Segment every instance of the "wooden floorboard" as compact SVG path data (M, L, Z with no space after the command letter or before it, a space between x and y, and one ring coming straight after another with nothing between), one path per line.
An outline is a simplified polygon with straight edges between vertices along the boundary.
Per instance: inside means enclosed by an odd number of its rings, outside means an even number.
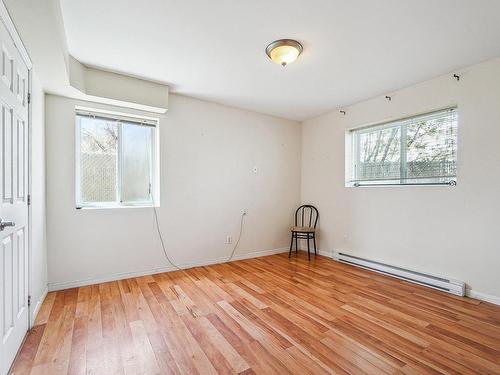
M303 252L290 258L283 254L118 281L49 293L38 315L35 327L29 333L12 369L12 374L327 374L392 374L399 373L412 374L461 373L500 374L500 307L472 299L457 297L343 264L318 255L309 262Z

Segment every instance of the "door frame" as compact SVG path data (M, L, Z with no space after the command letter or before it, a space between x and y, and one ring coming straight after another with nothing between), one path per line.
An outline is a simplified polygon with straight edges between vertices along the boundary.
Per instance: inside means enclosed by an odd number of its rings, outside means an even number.
M33 289L32 280L33 282L32 255L32 206L31 202L32 190L32 106L31 102L32 82L32 72L33 64L26 48L23 43L11 17L5 5L3 0L0 0L0 22L2 22L6 28L13 41L13 42L28 70L28 86L27 90L28 100L28 155L28 237L28 296L30 303L28 303L28 329L32 328L34 323L33 314L33 301L31 300Z

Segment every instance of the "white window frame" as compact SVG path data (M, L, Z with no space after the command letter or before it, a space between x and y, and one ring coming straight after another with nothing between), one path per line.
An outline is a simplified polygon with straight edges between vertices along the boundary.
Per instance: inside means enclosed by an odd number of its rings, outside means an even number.
M77 209L102 209L144 207L160 207L160 174L159 151L159 119L155 118L125 113L79 106L75 106L75 201ZM98 117L107 118L118 122L122 121L147 125L153 128L151 140L151 157L150 171L151 181L150 186L152 199L147 201L125 202L121 202L120 195L122 191L121 161L119 161L123 156L121 152L121 141L118 142L117 159L117 201L113 202L83 202L81 199L80 163L81 143L81 126L79 117L86 114L90 117ZM121 125L118 128L118 139L121 140Z
M378 130L386 128L392 128L397 123L414 118L444 111L455 111L458 115L458 108L456 105L411 115L399 118L394 118L389 120L368 124L347 129L345 139L345 187L393 187L398 186L402 187L411 186L455 186L457 182L457 175L451 177L449 182L435 182L416 183L418 182L405 183L405 179L403 176L407 170L401 170L401 178L399 183L367 183L361 184L352 181L353 176L356 176L357 163L359 160L359 152L355 131L359 136L364 130L369 131ZM404 133L407 129L406 126L401 126L401 168L406 168L406 158L407 148L402 146L406 137ZM391 181L389 179L384 181Z

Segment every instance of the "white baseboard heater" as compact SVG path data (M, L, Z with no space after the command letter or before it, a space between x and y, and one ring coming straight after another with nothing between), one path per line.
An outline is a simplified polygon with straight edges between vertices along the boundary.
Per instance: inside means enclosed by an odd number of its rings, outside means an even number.
M344 263L360 267L400 279L417 284L446 292L460 296L465 296L465 283L461 281L426 274L378 262L339 252L335 252L333 255L334 260Z

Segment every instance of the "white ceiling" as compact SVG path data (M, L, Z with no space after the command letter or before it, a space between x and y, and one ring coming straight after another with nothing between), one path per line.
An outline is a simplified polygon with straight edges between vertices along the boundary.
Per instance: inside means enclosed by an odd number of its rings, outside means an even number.
M84 64L169 84L174 92L250 110L297 120L307 119L344 105L382 94L500 55L500 0L215 0L60 0L69 52ZM295 38L304 45L304 52L295 63L283 68L271 62L263 52L268 43L278 38Z

